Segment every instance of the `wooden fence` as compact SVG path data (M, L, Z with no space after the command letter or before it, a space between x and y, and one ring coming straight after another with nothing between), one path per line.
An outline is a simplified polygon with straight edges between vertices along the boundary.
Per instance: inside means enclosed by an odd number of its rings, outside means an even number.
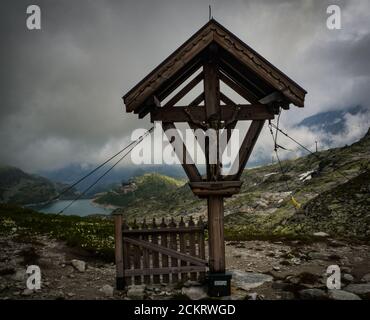
M201 218L195 223L191 217L186 225L182 217L177 225L173 219L167 224L163 218L161 223L157 224L155 218L149 226L145 220L138 226L136 219L130 228L125 221L123 221L122 215L115 215L116 264L117 272L117 288L120 278L122 286L133 284L166 283L190 280L203 280L207 266L207 262L205 259L205 246L204 231L206 227Z

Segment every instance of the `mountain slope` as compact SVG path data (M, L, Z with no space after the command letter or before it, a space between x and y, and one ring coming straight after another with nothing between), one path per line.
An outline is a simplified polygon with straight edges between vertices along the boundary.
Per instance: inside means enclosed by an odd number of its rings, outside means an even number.
M49 200L56 195L60 191L66 187L66 184L54 183L45 178L39 176L28 174L17 168L9 166L0 166L0 203L29 204L41 203ZM64 195L64 198L69 198L75 195L73 190L70 192Z
M353 205L339 201L339 208L335 208L335 214L337 218L330 223L316 223L314 219L319 219L324 213L324 208L318 205L333 201L342 195L337 191L346 192L347 199L355 199L361 194L367 196L360 190L369 190L365 180L370 169L370 132L364 138L350 146L323 151L316 154L282 162L284 174L280 174L280 165L276 164L245 170L242 176L243 185L240 193L230 198L225 199L225 233L228 238L235 238L242 239L271 236L300 236L318 231L324 231L336 237L352 237L363 238L368 236L361 225L369 228L368 214L370 207L368 202L360 200ZM202 216L206 218L207 212L206 201L193 196L188 186L184 185L180 187L173 186L164 192L136 194L135 201L124 203L123 211L127 219L161 217L177 217L185 215ZM291 200L292 195L303 206L299 210L294 207ZM349 216L356 215L356 219ZM117 194L117 199L121 196ZM146 183L145 179L141 182Z

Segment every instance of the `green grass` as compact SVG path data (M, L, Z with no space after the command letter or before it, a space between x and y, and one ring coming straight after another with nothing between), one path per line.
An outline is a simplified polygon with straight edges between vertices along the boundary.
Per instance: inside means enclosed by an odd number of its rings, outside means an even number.
M54 239L65 241L67 245L84 250L93 256L98 257L107 261L114 261L114 227L113 220L104 218L94 217L88 217L68 216L52 214L45 214L13 205L5 204L0 204L0 234L18 234L17 238L30 241L34 235L38 235L42 234L47 235Z

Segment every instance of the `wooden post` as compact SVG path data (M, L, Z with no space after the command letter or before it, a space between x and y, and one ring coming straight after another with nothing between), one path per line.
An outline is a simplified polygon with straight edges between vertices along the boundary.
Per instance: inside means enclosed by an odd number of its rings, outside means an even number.
M209 268L211 273L225 273L225 255L224 232L224 211L223 196L208 196L208 216L209 248Z
M122 214L116 214L114 215L115 227L115 250L116 272L116 286L117 290L123 290L125 285L124 280L124 276L123 255L123 248L122 227L123 223L122 222L123 219Z

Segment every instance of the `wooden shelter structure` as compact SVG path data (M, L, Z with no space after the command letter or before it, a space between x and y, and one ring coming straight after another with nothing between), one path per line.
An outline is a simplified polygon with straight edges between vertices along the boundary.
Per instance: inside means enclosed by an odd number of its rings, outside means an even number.
M221 163L211 164L207 158L208 144L205 145L207 175L202 176L195 164L182 162L183 167L189 179L189 184L194 194L203 198L207 198L208 204L209 260L209 275L221 279L225 272L224 217L224 198L239 192L241 184L240 177L266 120L273 119L280 109L288 110L290 103L303 108L306 91L233 34L213 19L205 25L126 94L123 98L127 112L133 112L140 118L150 115L152 122L161 121L164 130L176 128L176 123L187 122L191 128L204 130L211 128L218 130L226 130L228 142L234 128L239 120L250 120L251 124L241 145L239 153L239 167L236 173L229 175L222 175ZM204 90L189 104L182 107L176 104L202 81ZM237 104L220 89L220 82L224 83L239 95L247 100L250 104ZM184 157L188 155L184 144ZM225 282L217 280L218 285ZM223 291L220 295L228 294Z

